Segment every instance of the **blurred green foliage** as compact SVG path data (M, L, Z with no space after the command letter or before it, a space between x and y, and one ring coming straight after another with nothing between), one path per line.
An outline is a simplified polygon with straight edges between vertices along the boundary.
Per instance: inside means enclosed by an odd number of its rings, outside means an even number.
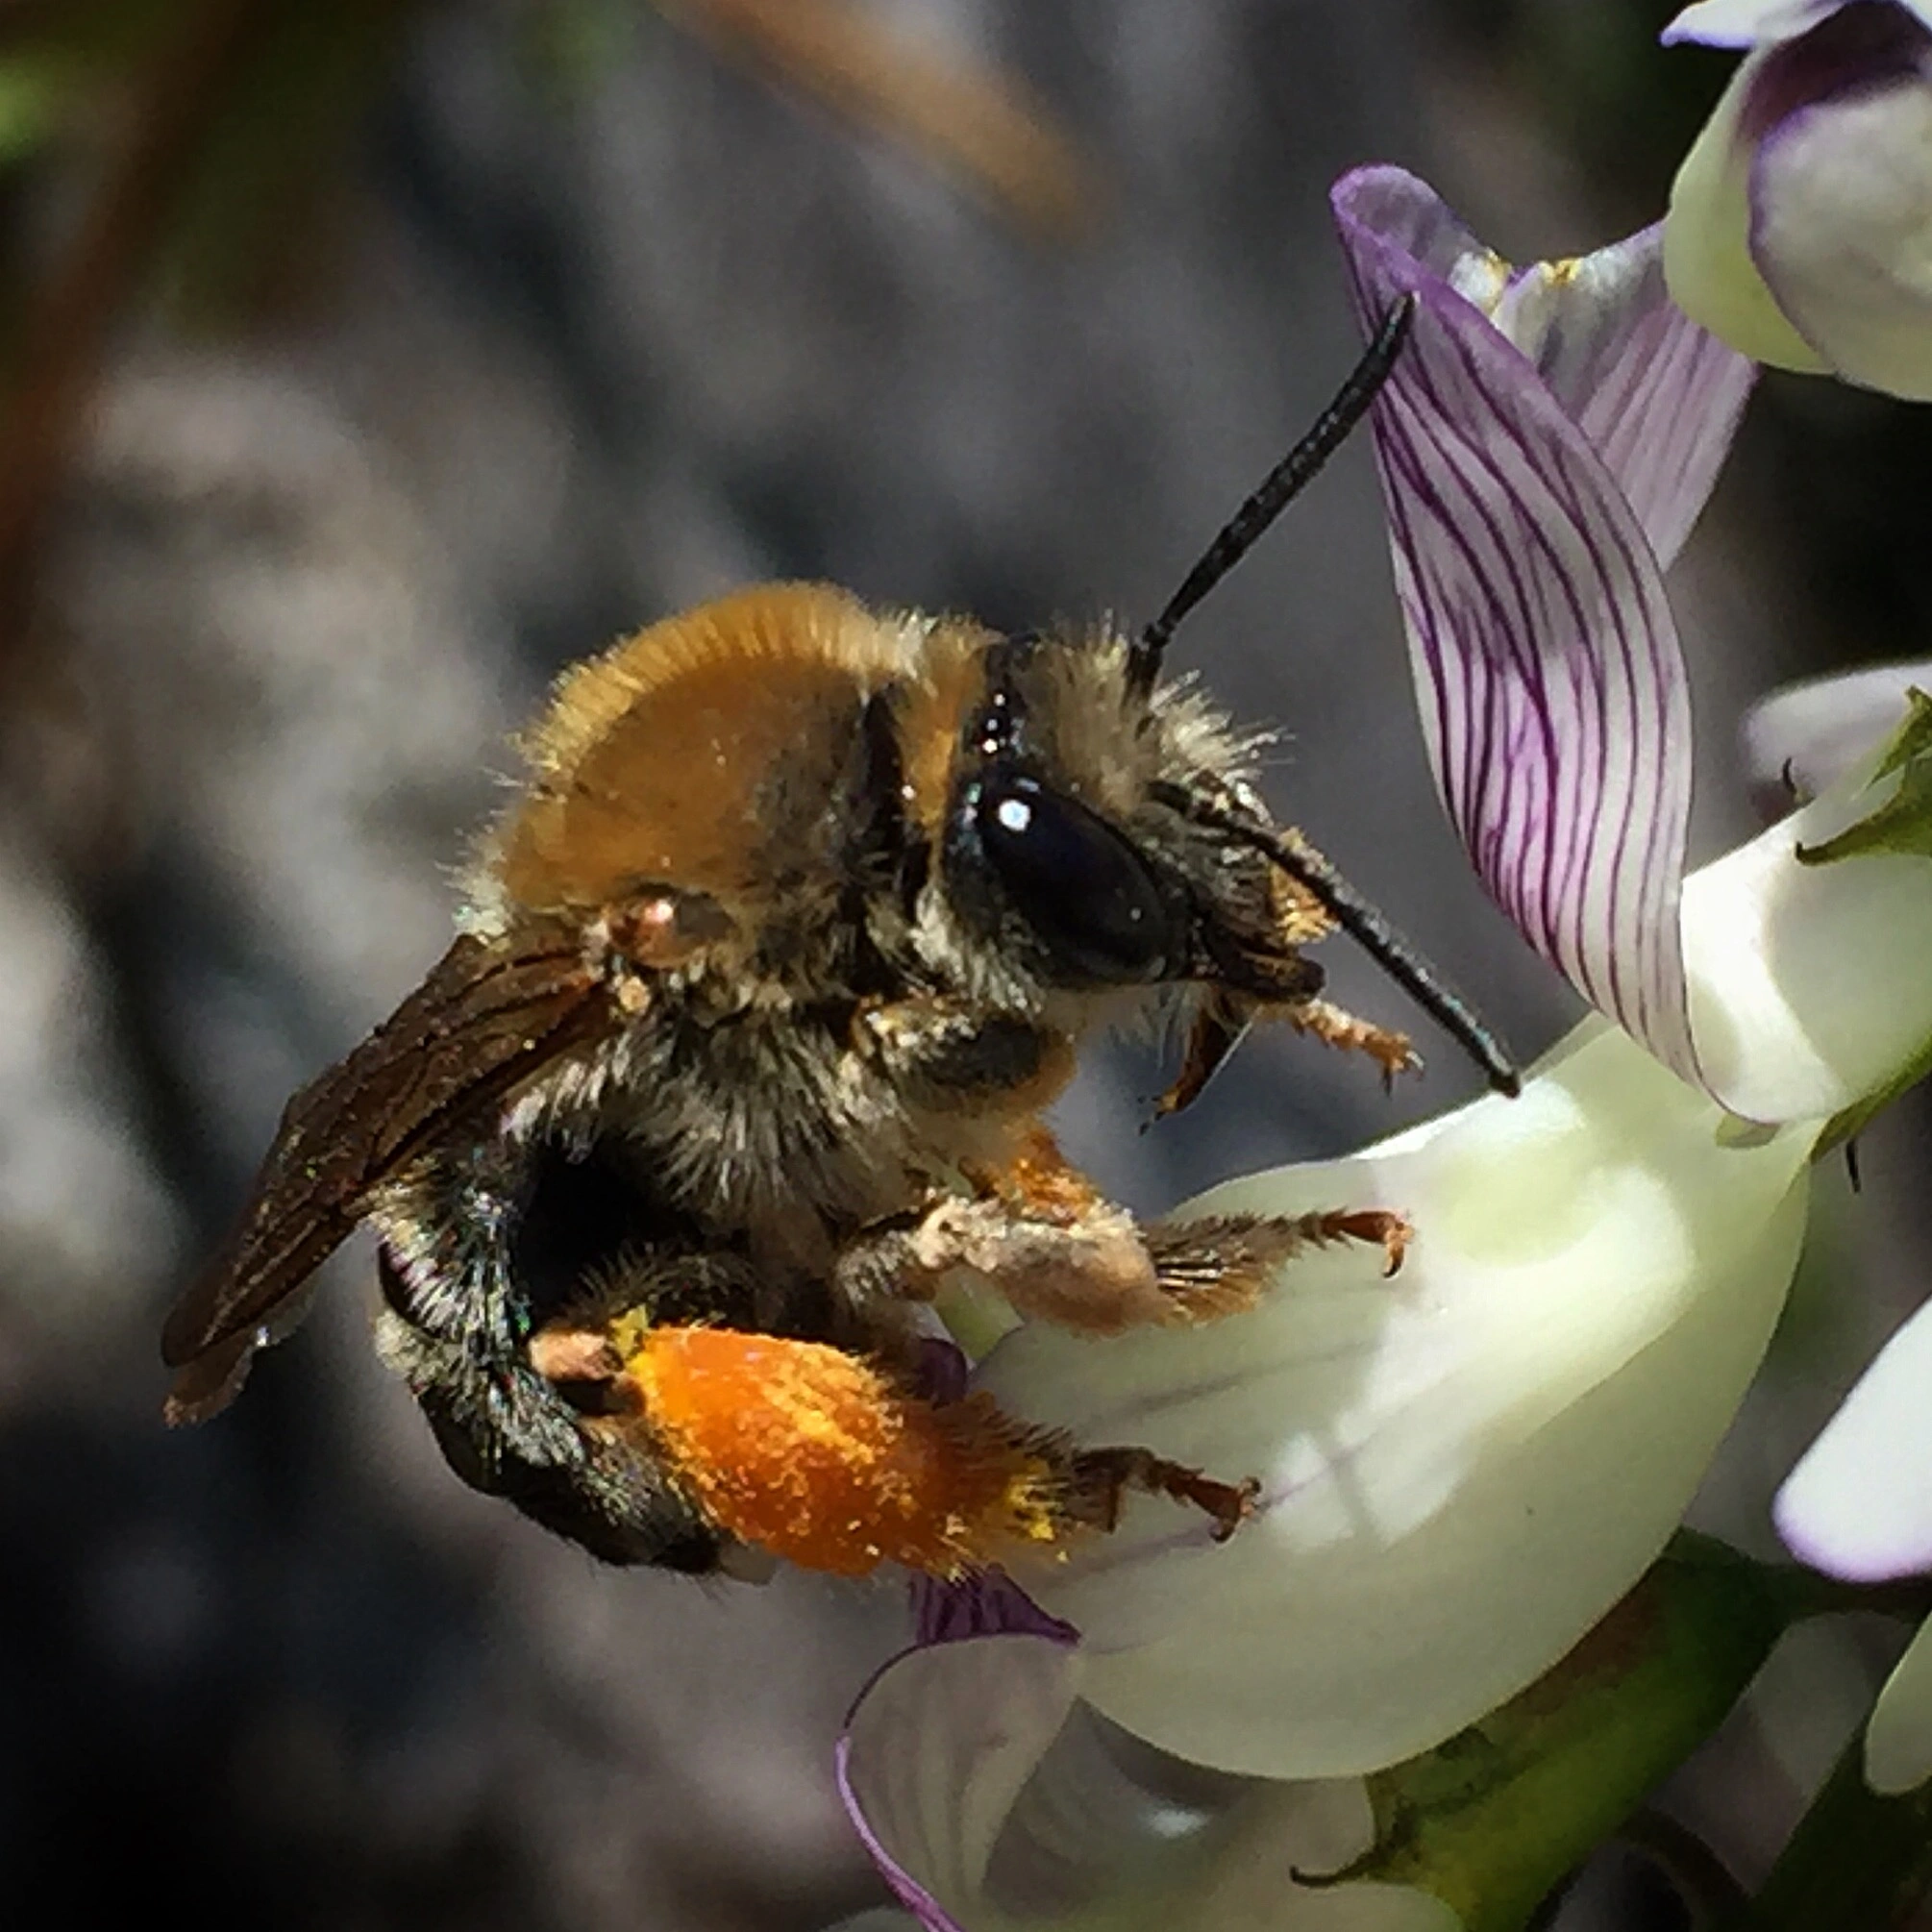
M185 317L226 319L257 299L301 241L290 209L326 178L380 86L417 0L65 0L16 7L0 21L0 164L18 169L60 149L79 152L99 171L98 194L140 194L154 214L117 238L124 256L118 294L142 285ZM30 289L39 265L22 265Z

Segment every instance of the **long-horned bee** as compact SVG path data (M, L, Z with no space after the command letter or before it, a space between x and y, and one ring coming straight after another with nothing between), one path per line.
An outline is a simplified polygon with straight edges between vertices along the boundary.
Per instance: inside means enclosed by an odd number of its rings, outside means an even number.
M1247 772L1252 746L1201 694L1158 677L1167 639L1366 410L1399 350L1409 310L1399 305L1328 410L1236 516L1156 620L1132 640L1105 628L998 636L968 619L879 611L820 584L758 586L653 626L566 674L525 745L526 783L479 846L455 944L372 1036L291 1101L236 1236L166 1324L170 1420L201 1419L227 1401L254 1350L289 1325L308 1278L360 1221L380 1236L381 1350L408 1381L456 1473L607 1560L710 1573L758 1551L846 1573L892 1561L950 1576L1111 1522L1127 1488L1164 1493L1233 1528L1251 1487L1124 1446L1073 1443L921 1381L918 1306L958 1278L993 1284L1020 1313L1093 1333L1205 1320L1251 1304L1276 1265L1307 1243L1362 1240L1399 1261L1407 1226L1385 1210L1139 1225L1064 1162L1040 1121L1091 1030L1177 995L1190 1028L1167 1111L1188 1103L1253 1019L1274 1018L1398 1071L1414 1061L1406 1039L1330 1006L1304 946L1341 925L1369 946L1508 1088L1515 1077L1491 1038L1300 837L1274 825Z

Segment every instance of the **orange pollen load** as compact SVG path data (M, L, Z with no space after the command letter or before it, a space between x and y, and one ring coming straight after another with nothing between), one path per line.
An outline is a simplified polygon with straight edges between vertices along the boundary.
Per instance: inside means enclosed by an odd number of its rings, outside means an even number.
M1054 1542L1063 1524L1063 1456L1053 1439L1010 1422L984 1395L938 1406L907 1394L875 1364L828 1345L713 1327L657 1327L644 1331L625 1365L655 1438L693 1498L720 1527L805 1568L859 1575L889 1560L945 1578L985 1566L1018 1546Z

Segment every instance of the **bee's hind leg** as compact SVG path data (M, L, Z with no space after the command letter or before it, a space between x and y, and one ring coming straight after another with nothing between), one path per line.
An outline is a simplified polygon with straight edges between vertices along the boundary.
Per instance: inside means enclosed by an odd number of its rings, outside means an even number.
M1232 1484L1137 1448L1106 1448L1076 1451L1073 1457L1074 1515L1106 1531L1117 1527L1128 1491L1165 1497L1202 1511L1214 1521L1213 1537L1217 1543L1226 1541L1253 1512L1262 1486L1255 1477Z

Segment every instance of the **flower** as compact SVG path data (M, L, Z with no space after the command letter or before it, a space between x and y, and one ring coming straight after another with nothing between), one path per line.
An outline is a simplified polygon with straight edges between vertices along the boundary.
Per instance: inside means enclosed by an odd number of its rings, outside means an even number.
M1516 271L1478 244L1422 182L1376 168L1339 183L1334 205L1364 320L1407 294L1419 305L1408 346L1373 417L1398 582L1427 746L1449 815L1485 884L1533 945L1600 1009L1534 1069L1519 1101L1488 1097L1348 1160L1288 1168L1215 1189L1184 1213L1398 1206L1419 1230L1399 1276L1341 1250L1295 1261L1258 1309L1204 1327L1092 1341L1033 1325L1006 1336L975 1373L1011 1414L1262 1483L1257 1516L1225 1546L1171 1506L1137 1499L1115 1532L1015 1576L1079 1644L1023 1630L907 1654L860 1700L842 1759L848 1796L928 1923L1009 1924L985 1889L1021 1820L1049 1807L1076 1697L1130 1736L1201 1767L1280 1781L1277 1802L1343 1806L1359 1776L1431 1748L1547 1672L1653 1564L1759 1363L1797 1260L1811 1158L1826 1124L1897 1078L1932 1040L1932 987L1910 969L1932 946L1932 873L1898 855L1810 866L1797 847L1829 845L1906 780L1865 771L1720 863L1683 879L1691 768L1685 671L1661 577L1709 493L1753 373L1670 303L1655 229L1580 260ZM1411 1908L1408 1896L1354 1900L1368 1925Z
M1774 1507L1777 1525L1789 1548L1812 1567L1856 1584L1932 1574L1932 1416L1923 1398L1932 1381L1932 1301L1910 1317L1878 1355L1781 1489ZM1932 685L1932 665L1878 666L1781 691L1753 709L1746 737L1761 746L1764 763L1776 758L1803 773L1823 770L1870 750L1880 704L1890 696L1893 714L1909 696L1917 731L1932 736L1932 710L1922 693ZM1932 1622L1925 1623L1894 1670L1871 1715L1865 1738L1866 1780L1881 1794L1901 1794L1932 1779ZM1932 850L1922 800L1907 797L1904 810L1875 822L1878 836L1906 849Z
M1663 37L1749 50L1677 174L1665 229L1665 262L1672 294L1687 311L1727 342L1761 361L1806 372L1830 371L1862 384L1912 399L1932 398L1932 6L1919 0L1704 0L1681 12Z
M869 1848L902 1902L926 1932L1019 1932L1026 1926L1097 1921L1124 1932L1248 1932L1262 1924L1285 1932L1456 1932L1458 1915L1422 1890L1388 1884L1310 1885L1303 1878L1338 1870L1370 1846L1374 1831L1369 1799L1360 1779L1269 1787L1191 1772L1134 1746L1079 1702L1083 1661L1078 1647L1047 1635L987 1634L913 1649L887 1666L861 1699L840 1752L840 1783Z
M1780 1532L1792 1551L1816 1569L1860 1583L1932 1573L1932 1422L1925 1398L1932 1381L1932 1303L1912 1316L1881 1352L1782 1488L1774 1510ZM1898 1794L1932 1779L1932 1621L1919 1631L1882 1690L1866 1733L1866 1780L1880 1793Z

